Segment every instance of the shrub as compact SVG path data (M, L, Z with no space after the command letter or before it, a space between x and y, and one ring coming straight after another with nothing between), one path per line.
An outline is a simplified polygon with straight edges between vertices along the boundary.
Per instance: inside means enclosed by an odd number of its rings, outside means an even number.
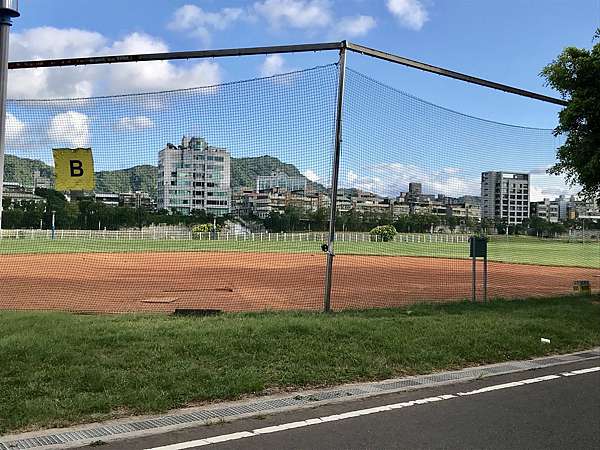
M218 223L215 231L213 224L209 223L194 225L192 228L193 239L201 239L203 233L210 233L210 239L217 238L213 235L213 231L220 232L222 227Z
M213 230L213 224L207 223L203 223L205 224L201 224L195 225L193 226L192 231L194 233L203 233L212 232Z
M397 233L395 227L391 225L384 225L382 226L378 226L374 228L370 231L371 236L375 237L378 236L383 242L393 241L394 237Z

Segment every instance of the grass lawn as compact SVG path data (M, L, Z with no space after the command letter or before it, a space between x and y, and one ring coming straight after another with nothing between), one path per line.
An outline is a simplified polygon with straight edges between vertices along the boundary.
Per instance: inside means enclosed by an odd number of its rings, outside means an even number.
M92 421L131 414L158 412L206 401L237 398L243 395L263 393L267 390L328 385L353 381L379 379L585 349L600 345L600 304L590 298L565 297L545 300L499 301L487 304L418 305L408 309L343 312L330 315L303 313L234 314L200 318L138 315L96 316L58 313L0 312L0 433ZM540 344L540 337L551 338L551 344Z
M231 241L185 240L130 240L64 239L50 240L30 239L0 240L0 254L41 253L108 252L177 251L272 252L297 253L313 253L320 252L320 242ZM513 237L507 240L498 236L489 243L489 260L494 261L544 265L600 268L600 242L581 243ZM336 242L336 250L337 254L441 257L446 258L468 258L468 244L424 242L416 243L395 241L386 243L376 242ZM420 238L428 238L427 234Z

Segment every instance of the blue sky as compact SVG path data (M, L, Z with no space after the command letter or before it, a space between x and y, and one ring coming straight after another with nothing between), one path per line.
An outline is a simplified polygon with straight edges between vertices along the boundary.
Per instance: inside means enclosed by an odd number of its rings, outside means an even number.
M14 32L45 26L64 29L75 28L99 33L111 42L122 40L134 32L147 34L160 39L172 50L184 50L325 41L345 38L405 56L529 89L550 93L537 73L567 45L589 47L594 30L600 23L600 0L488 1L458 0L419 0L427 19L418 29L408 25L388 10L385 0L303 1L304 6L314 4L331 15L331 23L321 25L300 22L293 26L286 18L270 19L256 13L256 5L269 1L209 0L184 1L178 0L104 0L21 0L22 17L15 21ZM367 69L380 80L390 82L415 95L448 107L499 121L527 120L529 126L552 127L555 122L556 107L521 102L503 95L497 97L476 88L466 88L459 83L381 63L374 63L356 55L350 62L357 71ZM243 10L242 18L230 21L222 30L210 25L205 26L211 38L207 40L193 27L178 32L168 28L177 10L185 5L194 5L206 13L220 14L226 8ZM238 60L221 61L224 81L250 78L260 73L260 59L256 58L250 63ZM347 30L331 31L342 17L371 16L376 24L363 33L350 25ZM290 56L285 58L287 66L303 68L334 60L336 56L330 53L317 56L300 57ZM513 105L532 110L514 114ZM483 103L490 95L496 104L491 107ZM247 19L250 14L259 15L255 20ZM82 49L76 56L90 54Z
M22 17L15 20L12 32L11 60L117 53L171 51L329 41L345 39L422 61L555 96L538 75L540 70L566 46L590 47L595 28L600 24L600 0L491 1L443 0L206 0L170 1L20 0ZM37 71L11 72L9 91L12 98L85 97L99 95L155 91L224 83L308 68L336 62L336 53L222 59L218 60ZM537 128L555 127L558 107L497 92L351 54L349 58L349 67L389 86L446 108L493 121ZM140 132L160 120L160 114L135 114L130 110L123 110L118 129L136 128L138 133L132 142L150 155L155 153L146 147L157 143L162 137L146 138ZM513 159L522 158L520 170L537 170L551 163L552 143L544 137L537 152L534 143L528 154L513 154ZM55 122L63 132L75 129L94 116L101 118L100 112L62 106L52 112L61 115ZM254 140L271 152L289 152L289 158L298 160L297 151L286 144L296 145L299 134L295 131L276 142L277 133ZM43 118L44 114L21 110L12 114L12 142L32 123ZM458 168L446 165L440 154L438 164L421 164L415 175L439 175ZM328 161L325 157L311 164L293 160L304 170L326 180ZM363 160L348 158L347 181L361 169L363 178L373 180ZM88 131L91 143L105 152L110 144L98 133L102 128L96 121ZM479 166L463 176L471 181L464 185L454 176L447 182L461 188L473 183ZM393 134L382 133L375 147L385 148L395 145ZM253 152L238 142L224 142L244 154ZM200 131L216 128L216 119L207 118ZM386 160L386 164L418 164L403 156L401 161ZM373 131L357 124L354 128L358 145L360 133ZM463 157L478 157L474 144ZM499 143L508 130L497 125ZM382 190L400 189L397 183L387 183ZM131 162L124 152L117 160ZM438 133L435 138L440 144L445 133ZM550 195L560 190L554 181ZM28 156L41 151L39 147L29 151ZM438 144L432 147L439 154L443 152ZM442 188L432 184L431 189Z

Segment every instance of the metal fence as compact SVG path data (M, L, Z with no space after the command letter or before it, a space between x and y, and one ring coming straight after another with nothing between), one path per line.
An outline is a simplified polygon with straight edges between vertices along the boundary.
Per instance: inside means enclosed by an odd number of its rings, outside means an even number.
M67 239L78 240L82 239L97 240L107 239L128 241L135 240L184 240L250 242L314 242L321 243L326 242L328 236L326 232L314 233L260 233L198 232L182 230L173 230L156 228L144 230L67 230L63 229L55 230L16 229L10 230L0 230L0 239L37 239L54 240ZM400 234L395 237L395 241L402 243L431 243L464 244L468 243L469 236L457 234ZM379 235L373 235L369 233L351 233L337 232L335 241L351 243L386 243Z

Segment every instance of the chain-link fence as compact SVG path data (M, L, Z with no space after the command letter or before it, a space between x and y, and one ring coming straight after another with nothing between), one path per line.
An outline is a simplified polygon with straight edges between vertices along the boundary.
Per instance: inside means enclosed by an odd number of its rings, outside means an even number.
M580 219L596 207L593 202L570 195L577 192L544 172L553 161L559 140L548 130L507 125L465 115L427 102L343 66L332 64L276 76L187 90L79 99L9 100L0 256L0 309L51 309L101 312L203 310L243 311L283 309L322 310L327 252L333 260L331 309L391 307L417 302L460 300L471 297L472 270L468 239L473 234L488 236L489 298L559 295L572 292L575 280L597 280L600 264L600 233L593 221ZM95 190L56 192L52 148L92 148L95 174ZM336 240L329 234L335 145L341 145L336 203ZM343 116L336 117L340 74L345 76ZM343 132L336 141L336 118Z

